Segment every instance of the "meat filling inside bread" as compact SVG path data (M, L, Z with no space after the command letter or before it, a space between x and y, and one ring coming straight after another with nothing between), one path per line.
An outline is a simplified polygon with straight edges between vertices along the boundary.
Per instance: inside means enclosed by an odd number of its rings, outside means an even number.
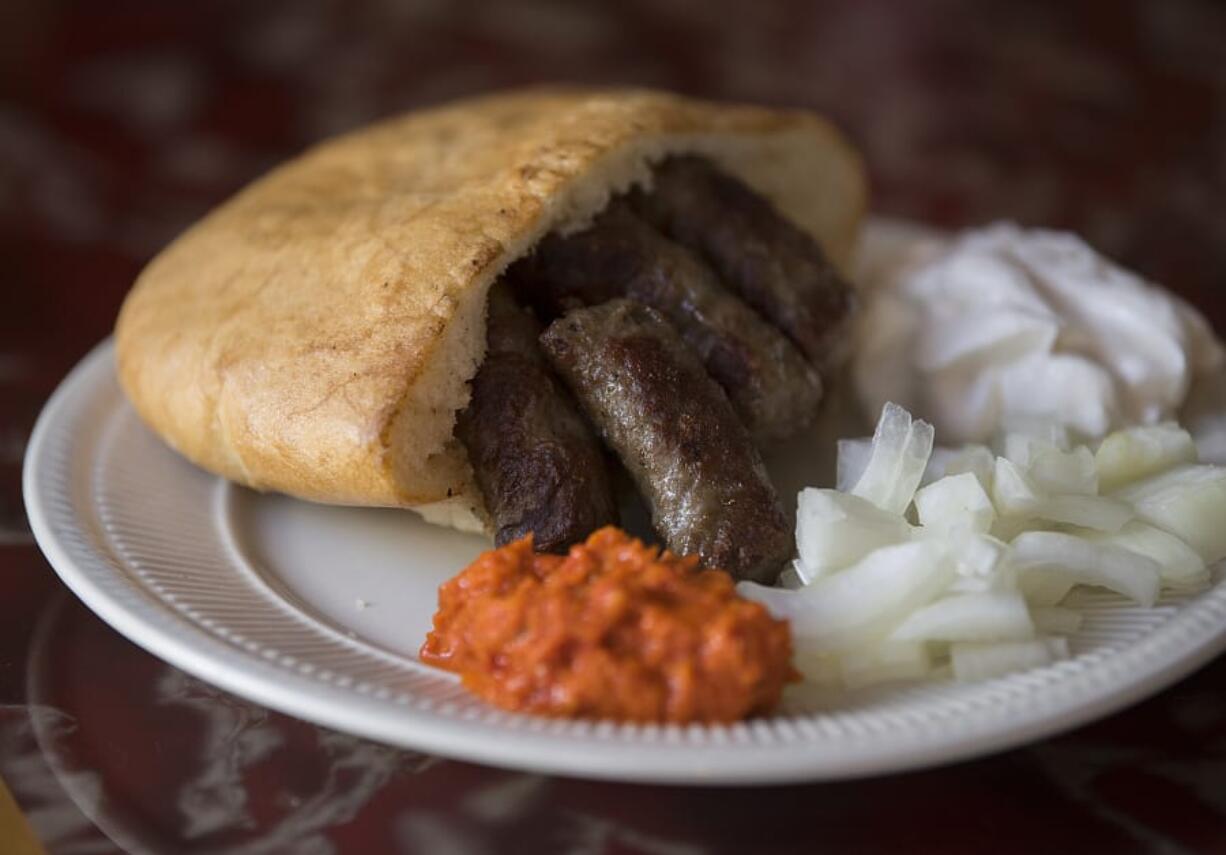
M466 446L500 545L533 530L538 549L560 550L615 517L608 481L590 425L626 468L650 509L654 526L667 547L680 555L694 553L741 578L771 581L790 553L790 531L758 450L812 425L822 397L821 369L832 364L851 305L851 291L814 240L783 218L767 200L699 157L670 158L656 169L652 188L614 198L587 229L568 235L549 234L491 289L487 356L473 381L471 403L460 416L458 436ZM515 305L511 294L550 327L540 339L549 363L570 392L563 392L548 374L524 308Z

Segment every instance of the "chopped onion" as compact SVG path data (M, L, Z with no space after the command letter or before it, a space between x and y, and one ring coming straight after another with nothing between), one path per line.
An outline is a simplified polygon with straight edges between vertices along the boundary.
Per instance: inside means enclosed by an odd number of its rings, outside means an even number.
M1205 562L1197 552L1176 536L1139 520L1132 520L1116 533L1092 532L1078 533L1083 537L1092 541L1109 543L1150 558L1159 563L1162 585L1178 587L1184 584L1198 585L1207 575Z
M838 657L843 683L850 688L855 688L885 682L924 678L932 669L931 654L925 644L918 642L887 641L846 651Z
M1030 567L1017 580L1018 589L1029 604L1034 608L1055 606L1066 598L1076 584L1076 580L1068 574L1039 567Z
M997 444L1000 450L1000 456L1005 458L1024 471L1028 470L1036 454L1042 451L1057 451L1061 450L1052 443L1028 433L1010 432L1000 437Z
M1182 464L1197 462L1197 451L1193 439L1187 431L1172 422L1157 425L1132 427L1112 433L1103 439L1095 455L1095 462L1102 492L1108 492Z
M1016 574L1005 559L1008 548L1006 544L990 535L962 530L949 531L938 534L947 541L957 575L949 589L949 593L975 593L1013 591L1017 588Z
M891 641L938 641L949 642L1015 640L1033 638L1035 630L1025 602L1020 594L1004 592L959 595L939 600L914 612L898 626L890 636Z
M946 476L961 474L967 472L974 474L979 481L985 492L991 493L993 482L993 475L995 464L995 457L987 446L970 444L961 448L956 455L947 461L942 474Z
M914 500L920 524L927 527L945 529L964 527L976 532L988 532L995 519L995 510L991 500L974 474L968 472L945 477L917 491Z
M797 649L793 657L793 665L802 675L805 681L821 686L833 686L842 684L842 673L839 658L831 653L813 650L812 648Z
M929 602L948 585L953 572L939 545L930 541L919 540L877 549L855 565L839 573L825 577L798 591L789 591L743 582L738 585L738 591L747 598L762 602L775 616L791 620L794 637L800 644L841 650L876 641L883 637L906 615Z
M1125 503L1108 497L1083 495L1052 495L1044 498L1035 505L1031 512L1036 518L1108 532L1117 531L1135 516L1132 508Z
M995 462L992 493L993 502L998 513L1002 516L1033 516L1033 512L1040 502L1040 494L1037 488L1017 464L1005 457L998 457Z
M807 488L799 493L797 512L797 543L799 558L796 569L806 585L829 572L850 566L874 550L908 540L911 535L911 527L902 516L884 511L866 500L853 495L825 489Z
M1055 524L1034 517L1016 516L1009 517L998 517L990 532L992 536L1006 543L1010 542L1019 534L1026 531L1043 530L1051 529Z
M1131 504L1139 518L1179 537L1198 552L1207 564L1212 564L1226 557L1226 468L1207 465L1184 465L1130 485L1114 494L1116 498Z
M1003 517L1035 518L1108 531L1118 530L1134 515L1128 505L1115 499L1092 495L1067 494L1047 495L1017 463L1004 457L997 457L995 465L992 500L998 513Z
M1067 642L1061 638L1040 638L1031 640L984 643L964 642L951 645L950 651L952 668L956 679L960 681L980 680L1004 675L1011 672L1041 667L1068 656Z
M872 438L857 438L855 439L841 439L837 441L836 478L836 489L841 492L849 492L860 479L866 468L872 453Z
M1042 490L1054 493L1096 495L1100 492L1094 454L1084 446L1079 446L1071 451L1064 451L1054 448L1033 449L1027 473L1032 481Z
M1158 595L1160 568L1154 560L1114 545L1093 543L1073 535L1056 532L1025 532L1013 540L1011 557L1023 585L1029 572L1040 569L1056 574L1064 574L1075 583L1103 587L1121 594L1147 607L1155 603Z
M893 403L887 403L883 408L872 442L872 453L863 473L851 493L872 502L884 510L898 514L905 512L924 473L933 445L934 431L931 425L919 420L914 421L906 410Z
M1036 629L1041 633L1059 636L1065 636L1072 635L1079 631L1083 622L1083 618L1081 613L1073 609L1056 606L1030 608L1030 615Z
M1048 663L1068 655L1067 637L1081 629L1082 614L1059 605L1077 584L1106 588L1150 607L1163 589L1184 594L1210 582L1207 564L1226 556L1226 469L1189 464L1191 439L1174 424L1120 431L1108 437L1094 454L1085 445L1072 445L1068 427L1094 423L1115 404L1098 396L1088 411L1051 421L1014 421L999 442L1000 457L983 445L933 449L933 429L893 403L885 404L873 438L839 441L838 490L805 489L798 497L797 532L798 559L781 576L779 589L741 582L737 590L791 622L797 667L811 683L849 687L952 673L958 680L979 679ZM986 329L964 354L933 340L925 345L943 377L956 386L959 367L970 353L1012 347ZM1088 377L1076 356L1048 365L1069 409L1078 407L1075 379ZM1008 386L1011 363L993 367ZM1004 404L1024 389L1004 388ZM985 408L999 404L988 387ZM948 648L949 665L933 661ZM1099 489L1125 485L1107 497ZM915 526L907 520L913 502Z

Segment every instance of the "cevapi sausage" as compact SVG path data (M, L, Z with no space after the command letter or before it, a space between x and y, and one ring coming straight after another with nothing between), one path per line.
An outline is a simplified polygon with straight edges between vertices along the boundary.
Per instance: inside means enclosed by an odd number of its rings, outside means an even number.
M617 512L600 444L571 399L552 374L538 346L539 324L516 304L504 284L498 282L491 288L488 305L487 353L473 381L469 406L459 415L456 434L466 448L495 529L495 541L500 546L532 532L537 551L562 551L603 525L617 523Z
M791 341L723 287L712 269L690 251L667 238L630 210L624 199L615 199L587 230L567 236L549 235L511 274L518 292L545 312L555 316L575 307L597 304L616 297L628 297L660 311L697 355L712 378L722 387L754 439L763 445L795 434L812 423L820 405L822 389L820 376Z
M852 310L853 292L810 236L782 216L770 202L740 181L719 171L705 159L690 156L668 159L655 170L652 192L632 194L634 208L668 236L701 255L736 294L789 337L818 369L827 370L847 344L846 326Z
M573 310L549 326L541 338L542 349L607 443L618 455L650 507L654 527L669 549L679 554L698 553L706 566L723 568L739 578L771 582L791 553L791 531L758 453L723 392L661 313L635 301L616 299L596 306Z

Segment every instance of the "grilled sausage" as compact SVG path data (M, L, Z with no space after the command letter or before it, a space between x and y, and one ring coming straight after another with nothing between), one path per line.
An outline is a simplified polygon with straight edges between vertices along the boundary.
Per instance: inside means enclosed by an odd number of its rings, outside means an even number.
M473 381L469 406L459 415L456 433L468 452L476 480L494 524L496 544L502 545L533 532L535 548L540 551L562 551L600 526L617 523L617 512L600 444L563 387L556 381L538 347L539 324L516 304L504 284L498 283L491 289L488 306L487 354Z
M795 434L812 423L819 408L822 391L820 375L789 340L723 287L714 272L696 255L667 238L631 211L624 200L614 200L589 229L569 236L549 235L513 274L519 293L553 316L579 306L597 304L622 295L660 310L697 354L712 378L722 387L755 440L763 445Z
M759 455L727 399L669 323L657 311L631 300L617 299L592 307L573 310L549 326L541 338L542 349L607 443L618 455L651 508L653 525L669 549L679 554L697 553L707 565L724 569L738 577L771 583L791 551L791 531Z
M668 236L701 255L739 297L788 336L814 365L825 371L837 360L846 341L845 329L853 304L853 291L824 255L816 241L778 213L770 202L740 181L715 169L708 161L695 157L676 157L657 167L652 192L633 194L635 208Z

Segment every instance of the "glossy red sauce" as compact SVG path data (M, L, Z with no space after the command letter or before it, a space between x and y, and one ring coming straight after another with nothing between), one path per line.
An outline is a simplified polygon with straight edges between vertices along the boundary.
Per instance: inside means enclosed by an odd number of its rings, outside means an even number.
M506 709L546 715L671 722L729 722L772 710L785 684L794 679L789 625L770 616L763 607L736 595L733 579L721 570L699 570L697 557L680 558L645 544L609 526L596 532L565 556L533 553L530 537L480 555L467 569L441 586L434 626L420 652L423 661L461 674L465 685L483 698Z

